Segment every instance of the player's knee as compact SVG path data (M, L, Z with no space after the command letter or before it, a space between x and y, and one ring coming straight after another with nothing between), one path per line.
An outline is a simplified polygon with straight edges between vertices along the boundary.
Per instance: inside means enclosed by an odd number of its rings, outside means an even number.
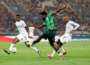
M19 39L16 37L12 42L13 44L17 44L15 43L19 42Z
M59 45L63 45L63 44L58 38L58 43Z

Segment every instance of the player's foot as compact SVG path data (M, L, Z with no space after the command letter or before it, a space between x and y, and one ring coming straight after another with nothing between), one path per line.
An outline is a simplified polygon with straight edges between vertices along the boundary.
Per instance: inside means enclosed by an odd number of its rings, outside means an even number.
M63 53L61 53L59 55L61 61L63 58Z
M53 58L51 55L47 54L46 54L49 58Z
M30 43L27 43L27 45L33 46L32 43L28 42Z
M65 53L67 52L63 52L63 55L67 54Z
M41 53L41 51L36 52L38 53L38 57L40 57Z
M4 50L7 54L11 54L9 53L11 52L4 49Z

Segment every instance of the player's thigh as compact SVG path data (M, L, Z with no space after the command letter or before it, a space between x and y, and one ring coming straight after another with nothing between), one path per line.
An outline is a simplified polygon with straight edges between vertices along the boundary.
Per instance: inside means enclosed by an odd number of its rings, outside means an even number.
M39 35L41 36L39 37L46 39L48 38L48 34L47 30L45 31Z
M16 36L12 42L14 44L18 42L19 42L19 40Z

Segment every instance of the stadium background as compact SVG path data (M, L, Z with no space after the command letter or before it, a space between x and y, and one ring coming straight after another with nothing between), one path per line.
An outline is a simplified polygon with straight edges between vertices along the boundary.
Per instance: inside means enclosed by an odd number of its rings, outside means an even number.
M15 23L16 19L15 21L16 16L14 16L18 13L21 14L22 21L23 20L27 23L25 24L32 23L35 25L41 25L43 22L43 20L41 20L39 13L44 10L48 12L48 13L51 12L52 12L57 9L61 7L65 1L67 3L67 7L66 9L61 11L57 14L54 16L54 20L55 26L57 29L57 35L64 33L65 29L65 24L62 19L63 17L63 16L67 15L71 18L70 19L80 24L81 26L75 31L74 31L72 39L76 40L77 41L90 41L90 13L89 15L90 11L90 0L0 0L0 41L1 39L1 38L5 40L5 38L7 38L6 41L8 38L8 36L15 36L19 33L15 31ZM46 30L46 27L45 27L41 29L37 29L35 33L36 36L40 34L42 31Z
M34 65L90 65L90 0L0 0L0 65ZM18 43L14 46L17 48L17 52L16 54L12 53L9 55L8 55L2 50L5 49L9 50L7 49L10 47L12 39L19 33L15 31L15 18L17 13L20 13L22 18L27 24L29 23L33 23L35 25L41 25L43 22L40 17L39 13L44 10L48 12L52 12L58 8L61 7L64 2L66 2L67 6L67 8L66 9L61 11L54 16L54 22L57 29L57 34L56 39L57 41L58 35L65 33L64 32L65 28L65 24L62 19L64 17L62 16L68 15L71 19L72 20L80 24L80 26L75 32L74 30L73 36L71 41L73 41L67 44L63 45L64 48L67 53L68 54L64 55L63 59L61 62L59 57L57 53L52 59L51 59L46 56L46 53L51 54L54 48L50 47L49 42L41 42L35 45L35 47L41 51L41 57L38 57L37 53L33 50L29 48L26 47L24 43L20 44ZM43 31L47 29L46 28L45 26L44 28L36 30L34 39L36 39L39 34ZM45 41L44 38L43 41Z

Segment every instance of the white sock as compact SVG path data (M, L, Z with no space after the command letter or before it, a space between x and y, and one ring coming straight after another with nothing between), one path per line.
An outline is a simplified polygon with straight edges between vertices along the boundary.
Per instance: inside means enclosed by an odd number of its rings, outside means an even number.
M14 46L16 45L12 43L9 49L10 52Z
M60 49L63 51L61 52L65 52L64 48L61 46Z
M51 55L53 57L56 53L55 49Z
M31 46L29 47L37 52L40 51L34 47Z

